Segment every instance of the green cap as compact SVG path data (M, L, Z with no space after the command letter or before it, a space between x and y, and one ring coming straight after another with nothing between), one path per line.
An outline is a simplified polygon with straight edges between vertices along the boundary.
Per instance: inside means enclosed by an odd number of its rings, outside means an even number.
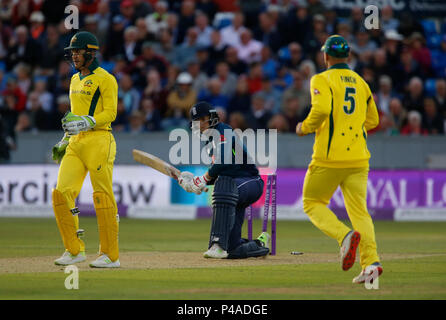
M97 39L92 33L84 31L82 31L77 33L71 38L70 45L63 50L82 49L98 50L99 48L99 44Z
M338 35L333 35L328 38L323 46L322 45L321 51L322 51L333 57L340 58L346 58L349 56L350 48L347 42L342 36Z

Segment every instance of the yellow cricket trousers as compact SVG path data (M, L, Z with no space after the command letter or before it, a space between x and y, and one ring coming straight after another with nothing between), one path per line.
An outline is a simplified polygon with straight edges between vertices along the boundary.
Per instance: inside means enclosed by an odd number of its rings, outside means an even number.
M112 182L113 168L116 152L116 142L111 132L103 130L82 132L75 136L71 137L65 154L61 162L59 170L56 189L63 195L69 208L75 208L75 201L81 190L87 172L89 172L91 182L93 189L93 198L97 217L100 236L100 251L109 255L112 262L118 258L117 235L117 206L114 196ZM79 227L78 217L76 216L76 228ZM81 251L85 250L83 242L81 241Z
M379 262L377 251L373 221L367 210L367 202L366 204L367 193L368 167L356 168L332 168L310 165L306 173L303 189L303 207L305 212L316 227L332 238L337 240L338 244L341 245L344 238L350 230L345 224L338 220L335 214L327 207L331 198L339 185L344 197L345 206L349 217L354 229L361 234L361 240L359 246L360 258L360 262L362 269L375 262Z

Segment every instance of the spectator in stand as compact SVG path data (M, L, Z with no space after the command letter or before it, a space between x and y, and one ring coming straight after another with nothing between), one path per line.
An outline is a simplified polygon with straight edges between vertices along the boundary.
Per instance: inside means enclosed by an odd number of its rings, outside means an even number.
M243 32L248 30L248 29L244 27L244 16L242 12L236 12L233 17L232 24L222 29L221 28L220 35L221 33L222 42L226 45L232 47L236 47L239 45L240 41L240 37Z
M180 71L179 67L173 64L169 64L171 65L168 65L167 74L167 78L163 81L164 87L166 90L170 92L171 91L177 86L177 79L179 75L181 70Z
M341 35L349 44L353 44L355 42L355 38L353 34L352 35L352 30L350 24L347 22L339 22L337 26L337 34Z
M181 8L179 17L178 22L178 31L177 44L183 43L185 40L186 33L189 29L193 27L195 23L195 2L190 0L185 0L181 2Z
M178 36L179 38L179 34L178 19L179 19L177 14L172 12L173 13L168 13L167 20L167 28L172 36L173 44L175 44L175 45L179 43Z
M370 39L370 35L368 31L363 27L361 27L355 34L355 40L351 45L352 49L360 55L362 54L366 54L368 56L372 55L373 52L377 49L377 45L374 41Z
M326 7L325 6L321 1L322 0L307 0L308 5L307 10L308 8L308 14L312 16L316 15L317 14L322 14L326 11Z
M263 76L262 81L262 85L261 90L257 92L258 95L263 97L265 101L265 108L275 114L279 113L281 108L281 96L282 96L281 92L273 87L271 81L267 76Z
M22 0L18 1L15 1L15 3L12 8L11 20L13 26L23 25L27 25L29 22L30 17L32 13L32 12L36 10L36 5L34 1L32 0Z
M294 132L295 129L298 123L304 119L299 115L303 114L303 112L300 107L299 100L297 97L290 97L285 100L283 110L281 114L284 116L290 129L290 132Z
M31 131L33 129L32 126L30 118L27 112L25 111L23 112L21 112L18 116L17 122L14 128L14 130L16 133L27 132Z
M277 69L279 65L279 64L276 59L272 57L270 48L268 46L264 46L261 51L261 58L260 62L262 66L262 71L264 75L269 77L271 79L275 79L277 75Z
M364 9L358 6L356 6L351 9L351 13L349 18L348 21L350 29L351 30L353 34L355 34L359 31L364 28Z
M289 56L290 54L289 59L285 60L286 66L291 69L297 69L303 60L302 46L297 42L293 42L288 45Z
M390 110L390 102L395 96L393 92L392 91L392 81L390 77L386 75L382 75L379 79L379 90L377 93L378 101L377 106L379 110L386 114L389 114Z
M137 29L137 40L139 43L143 43L147 41L154 41L159 37L158 33L155 38L155 36L147 31L147 27L146 22L144 18L137 18L135 22L135 26Z
M125 132L127 132L131 134L136 135L146 132L145 125L144 127L145 118L143 112L142 112L138 110L134 110L129 116L129 121L127 125L126 124Z
M105 56L106 60L119 54L122 46L124 36L124 32L126 25L125 19L121 15L117 15L113 17L111 27L108 34L107 43L107 48Z
M39 63L39 73L43 75L53 75L55 71L54 66L59 64L63 59L64 55L63 46L60 41L59 33L57 27L54 25L47 25L46 38L42 46L42 58Z
M156 2L155 7L155 12L148 14L145 18L147 29L148 32L154 36L158 35L162 29L167 29L168 26L167 22L168 14L168 2L160 0Z
M200 65L200 69L208 75L208 77L212 77L215 73L216 61L212 61L209 56L209 52L206 47L197 47L196 58Z
M151 68L148 73L147 72L146 81L147 85L145 87L143 91L143 99L150 99L153 105L159 112L163 117L167 110L167 99L168 91L164 88L163 88L159 72L155 69Z
M404 38L394 30L389 30L385 32L385 40L382 49L384 49L386 53L387 61L388 65L391 70L391 76L394 77L396 67L400 61L401 49L402 49L401 42Z
M248 128L245 117L241 112L234 112L230 114L228 124L234 129L239 129L243 131L247 129Z
M403 135L416 136L424 135L422 136L428 135L428 131L426 129L422 128L422 118L421 114L417 111L413 110L408 113L408 122L403 128L401 131L402 136Z
M6 89L2 92L3 97L9 96L13 96L14 98L14 102L13 109L18 112L20 112L24 110L26 106L26 98L27 100L26 94L20 88L17 83L17 80L15 76L9 76L7 80L7 85Z
M416 77L421 77L422 74L418 64L413 58L411 52L407 49L403 49L401 53L399 65L396 67L396 71L395 75L396 77L395 81L396 85L396 90L401 93L405 91L407 84L408 86L409 79Z
M31 85L31 68L27 65L23 63L20 63L15 66L13 72L16 77L18 87L20 88L22 92L26 94L29 92Z
M117 110L117 114L114 122L112 122L112 127L114 131L116 131L121 132L125 130L126 125L128 121L128 117L125 108L124 103L122 97L118 97Z
M269 12L261 12L258 17L258 26L254 32L254 38L263 44L263 46L269 47L275 54L281 48L282 44L282 38L277 29L277 27Z
M231 97L234 93L236 89L237 83L237 76L231 72L230 71L228 64L224 61L219 61L221 62L218 62L215 69L216 73L216 77L221 81L222 86L221 90L222 94Z
M138 110L140 101L140 95L137 90L133 86L133 81L130 75L124 74L119 81L118 96L122 97L127 115L131 114L133 111Z
M415 32L417 33L412 34L410 38L409 37L409 42L413 59L418 63L421 69L422 74L425 78L432 76L431 61L431 54L429 48L426 47L425 43L425 39L421 33Z
M224 60L226 50L228 47L222 40L221 33L217 30L212 30L210 37L211 44L210 45L208 49L209 55L210 60L215 61L219 61Z
M293 82L293 76L292 74L286 66L285 64L279 64L278 68L277 69L277 77L273 80L273 84L274 88L282 92L288 88Z
M336 11L332 9L328 10L326 10L323 14L325 18L325 31L329 34L336 34L337 26L339 22Z
M12 38L10 42L10 46L8 49L8 54L6 60L6 65L8 71L12 70L17 63L23 62L33 67L37 65L41 60L42 56L41 47L38 42L37 42L29 36L28 29L26 26L22 25L15 28L15 37Z
M265 102L264 98L258 94L254 94L252 97L251 111L247 118L248 123L250 128L257 129L267 129L268 123L272 116L272 113L266 109Z
M263 71L260 63L253 63L250 67L248 77L248 79L247 77L249 93L253 94L261 90L262 86Z
M436 82L436 89L434 99L437 105L438 110L441 115L442 115L445 120L446 118L446 80L444 79L438 79Z
M30 124L33 131L43 131L48 129L49 112L44 109L39 94L37 90L31 92L28 99L27 106L27 110L30 120ZM45 84L45 82L42 83Z
M213 0L199 0L197 1L196 2L196 10L205 13L209 18L211 21L213 20L218 8L217 7Z
M410 111L415 110L422 114L423 109L424 91L423 87L423 83L421 79L417 77L410 78L408 89L403 100L403 105L406 110Z
M45 24L45 18L42 12L38 11L34 11L31 15L29 20L30 24L30 35L32 39L33 39L41 45L43 44L45 37L46 39Z
M124 41L120 50L119 53L120 54L124 55L125 58L128 63L132 63L141 53L141 47L142 45L140 41L138 41L138 29L134 26L130 26L125 29L124 34Z
M145 131L151 132L155 131L159 131L162 129L161 126L161 116L159 111L155 106L152 100L148 98L143 98L141 102L141 109L144 115L144 123Z
M123 0L120 5L120 13L124 18L126 21L126 28L130 25L134 25L134 23L136 19L135 9L132 0Z
M167 63L162 56L156 54L154 48L154 44L150 42L145 42L142 46L142 52L133 62L129 67L125 69L125 72L130 74L137 78L136 85L139 87L146 85L144 83L148 70L154 68L160 73L161 77L165 77L167 70Z
M50 113L52 111L53 105L53 96L47 89L47 78L45 77L36 77L34 81L34 88L32 92L29 94L32 95L37 96L39 102L39 106L46 112ZM31 105L31 101L28 101L27 104L26 109L30 111Z
M50 130L59 131L61 130L61 121L64 116L66 112L70 111L70 100L68 95L62 95L57 98L56 105L57 105L56 110L53 111L50 115L49 128Z
M195 17L195 27L197 30L198 36L197 41L197 45L202 47L206 47L206 48L210 47L212 43L211 39L211 35L213 30L213 28L209 26L209 20L205 13L197 13Z
M385 32L387 32L391 30L397 30L399 26L399 22L395 17L394 19L393 11L392 7L389 5L385 6L381 9L381 20L380 18L381 29Z
M189 113L190 107L196 103L197 99L197 94L192 87L193 80L190 74L184 72L179 74L176 80L176 85L174 89L169 94L167 98L167 104L168 108L166 116L178 119L183 119L185 120L189 118Z
M4 119L1 113L0 114L0 164L2 164L9 163L10 157L10 150L11 150L15 149L14 136L14 132L11 133L7 125L7 123ZM0 112L2 108L0 105Z
M380 48L374 52L371 65L374 70L375 74L375 76L379 79L382 75L386 75L393 76L391 68L387 61L386 51L384 49Z
M321 14L317 14L313 16L312 23L312 27L310 31L306 34L305 39L303 44L304 50L307 56L313 58L317 52L319 52L325 40L329 36L326 36L326 32L325 17Z
M236 46L238 57L240 60L248 64L255 62L259 62L261 59L261 50L263 46L262 43L252 38L252 32L248 29L241 33L240 38L240 43Z
M100 51L103 56L106 49L108 47L106 46L108 33L110 29L112 20L112 14L110 10L108 1L101 1L98 3L97 12L95 14L97 22L97 27L96 36L100 44L104 44L100 47Z
M293 71L293 83L289 88L285 90L282 96L282 111L285 107L285 102L290 98L296 98L299 100L300 112L303 112L304 108L307 108L310 104L311 99L309 91L304 89L303 82L303 77L300 71ZM297 116L301 117L301 113Z
M225 60L228 64L231 72L237 75L246 74L248 70L248 66L245 62L241 61L238 57L237 49L233 47L229 47L226 49Z
M429 97L425 97L423 101L422 127L431 135L444 134L444 119L440 113L438 112L436 104L433 98Z
M400 21L399 26L397 30L399 34L400 34L405 38L409 38L413 33L418 32L422 34L423 34L424 30L421 24L410 12L406 10L400 14L399 21Z
M162 29L159 34L159 43L154 43L154 49L157 55L162 57L170 64L174 63L175 62L176 52L173 38L170 30L166 29Z
M300 5L290 9L286 18L283 22L280 23L279 29L281 33L284 37L286 43L296 42L303 45L306 36L311 30L311 16L308 15L307 7Z
M4 60L6 57L8 53L8 46L11 38L13 34L12 30L9 26L4 24L4 23L0 18L0 60Z
M192 86L195 91L195 92L199 93L205 90L207 86L208 82L208 77L205 73L201 71L200 66L200 65L197 59L192 59L188 62L187 67L187 72L192 76L193 80L193 84Z
M316 69L315 65L312 60L307 59L307 60L302 61L299 67L299 70L303 78L303 86L306 90L310 90L310 85L311 79L316 73Z
M176 50L175 64L177 64L181 69L185 69L187 67L187 63L190 58L195 56L197 52L198 48L197 42L198 36L198 31L192 27L187 30L187 35L185 38L185 42L178 46Z
M404 109L400 99L396 98L392 98L394 99L390 100L389 106L390 114L389 112L389 117L391 117L391 120L399 134L403 128L407 121L407 111ZM396 132L393 133L397 134Z
M290 132L289 126L287 120L284 115L280 114L277 114L273 116L268 123L268 129L276 129L278 133L286 133Z
M250 110L251 100L251 96L248 89L248 84L246 76L239 76L237 83L236 90L230 101L228 106L227 111L230 115L236 112L243 114L248 114Z
M213 106L217 107L221 107L225 109L228 107L229 100L229 96L222 94L222 84L218 77L212 77L208 83L207 89L199 93L198 100L207 102Z
M135 18L144 18L148 16L153 10L151 3L145 0L132 0L134 7L135 14ZM161 1L157 1L157 2L155 5L156 8L156 4Z

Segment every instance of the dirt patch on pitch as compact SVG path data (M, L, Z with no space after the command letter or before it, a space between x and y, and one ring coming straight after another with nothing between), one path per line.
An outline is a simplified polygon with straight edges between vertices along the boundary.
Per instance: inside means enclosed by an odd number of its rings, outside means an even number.
M297 264L330 263L338 263L338 254L332 253L306 253L302 255L292 255L288 253L281 253L275 256L269 256L265 258L253 258L237 260L204 259L201 252L128 252L120 254L121 269L160 269L183 268L209 268L228 267L282 265ZM58 257L48 256L43 256L39 257L9 258L0 258L0 274L21 273L48 272L60 272L64 267L54 265L54 259ZM416 254L382 254L381 256L383 261L401 259L426 257L436 255ZM87 255L87 261L76 264L80 270L100 270L89 268L88 263L96 258L96 255Z

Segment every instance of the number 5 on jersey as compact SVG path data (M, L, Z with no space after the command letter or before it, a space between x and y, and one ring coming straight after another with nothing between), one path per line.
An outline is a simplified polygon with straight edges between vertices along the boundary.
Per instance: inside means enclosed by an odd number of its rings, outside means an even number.
M356 89L353 87L346 87L344 101L346 102L350 102L350 106L346 105L343 106L344 112L349 115L353 113L355 110L355 99L353 95L356 94Z

